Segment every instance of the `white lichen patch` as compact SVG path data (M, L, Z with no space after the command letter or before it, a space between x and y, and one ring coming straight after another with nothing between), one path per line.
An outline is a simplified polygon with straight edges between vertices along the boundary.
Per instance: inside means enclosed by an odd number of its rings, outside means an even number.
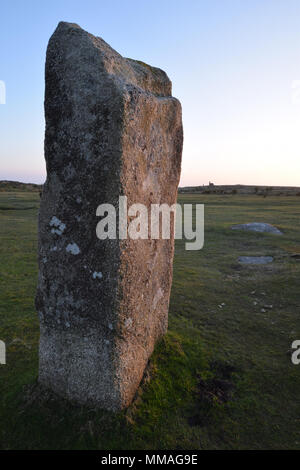
M57 251L57 247L55 246L51 248L50 251Z
M70 254L76 255L80 253L80 250L77 244L75 243L69 243L66 248L66 251L72 253Z
M162 289L160 288L159 288L154 297L153 302L153 308L155 309L160 299L163 297L164 293Z
M101 272L94 272L93 275L93 279L100 278L98 279L102 279L103 276Z
M113 326L112 323L109 323L108 326L110 330L113 330Z
M76 199L76 201L79 205L80 204L82 200L81 197L78 196Z
M66 225L62 222L55 216L53 216L49 224L51 227L55 227L51 229L51 233L53 233L61 236L66 227Z
M132 317L131 319L130 317L126 319L125 322L125 327L127 328L131 326L132 324Z
M59 235L62 235L62 232L60 230L56 229L52 228L54 229L51 229L51 233Z

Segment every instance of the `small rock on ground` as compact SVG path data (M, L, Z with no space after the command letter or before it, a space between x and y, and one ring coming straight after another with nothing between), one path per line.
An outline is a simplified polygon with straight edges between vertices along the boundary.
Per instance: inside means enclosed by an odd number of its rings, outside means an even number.
M283 234L279 229L272 225L267 223L263 223L253 222L254 223L238 224L231 227L234 230L241 230L250 231L272 233L272 234L281 235Z
M269 256L242 256L238 258L238 262L242 264L267 264L272 262L273 261L273 257Z

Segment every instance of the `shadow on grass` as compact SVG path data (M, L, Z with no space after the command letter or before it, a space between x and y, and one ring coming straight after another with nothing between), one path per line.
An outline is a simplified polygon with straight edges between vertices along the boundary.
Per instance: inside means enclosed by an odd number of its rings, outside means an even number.
M206 374L207 366L201 345L170 331L160 342L150 360L141 384L131 405L128 409L118 413L114 413L71 403L46 390L35 382L18 390L6 403L6 410L2 422L2 448L7 449L120 449L169 448L176 447L176 430L178 419L183 419L188 427L188 414L194 400L197 387L197 373Z

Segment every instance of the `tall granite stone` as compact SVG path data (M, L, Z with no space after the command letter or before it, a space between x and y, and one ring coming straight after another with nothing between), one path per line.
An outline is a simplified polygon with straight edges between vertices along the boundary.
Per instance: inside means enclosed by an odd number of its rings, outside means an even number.
M47 177L42 196L39 218L39 275L36 304L40 322L39 382L60 395L80 403L95 404L106 409L117 410L129 405L141 380L146 365L156 342L166 332L174 245L173 240L98 239L96 233L97 219L96 210L101 203L109 203L118 208L119 196L127 195L128 204L143 203L149 208L152 203L175 204L180 173L183 134L180 102L171 96L171 83L164 71L138 61L124 58L99 37L94 37L75 24L61 22L49 41L46 63L45 115L46 119L45 150Z

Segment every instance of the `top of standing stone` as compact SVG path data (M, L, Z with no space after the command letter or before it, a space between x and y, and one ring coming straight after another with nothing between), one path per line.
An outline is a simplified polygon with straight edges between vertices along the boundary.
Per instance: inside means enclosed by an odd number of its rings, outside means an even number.
M172 84L167 75L164 71L140 61L122 57L119 53L109 46L102 38L94 36L84 30L78 25L74 23L60 22L52 36L49 42L48 50L55 49L59 46L58 50L65 53L60 58L64 60L74 54L80 52L87 62L95 63L95 54L101 58L101 65L112 78L121 82L125 85L133 85L138 87L157 96L167 97L172 95Z

